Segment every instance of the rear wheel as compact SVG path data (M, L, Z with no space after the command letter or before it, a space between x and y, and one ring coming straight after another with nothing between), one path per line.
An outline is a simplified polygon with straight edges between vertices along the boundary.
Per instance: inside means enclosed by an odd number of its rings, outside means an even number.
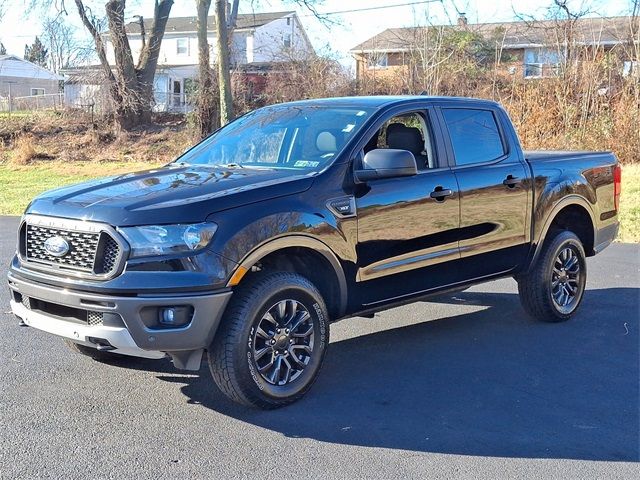
M247 405L270 409L290 404L303 396L316 379L323 361L329 338L329 323L325 304L317 288L306 278L294 273L277 272L260 274L236 291L226 312L220 327L209 350L208 361L213 378L220 390L232 400Z
M572 231L558 231L543 246L539 259L531 269L529 273L518 278L518 286L521 302L528 314L539 320L549 322L558 322L568 320L576 311L582 300L586 284L586 258L583 247L579 239Z

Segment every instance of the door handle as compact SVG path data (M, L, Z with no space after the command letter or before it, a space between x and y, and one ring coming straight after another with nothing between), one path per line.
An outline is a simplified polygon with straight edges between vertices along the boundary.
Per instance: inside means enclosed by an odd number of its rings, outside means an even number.
M513 188L517 185L521 183L521 180L517 177L510 174L506 178L502 183L509 188Z
M438 186L430 193L430 197L436 200L437 201L444 201L446 197L453 195L453 191L450 189L444 189L444 188L440 186Z

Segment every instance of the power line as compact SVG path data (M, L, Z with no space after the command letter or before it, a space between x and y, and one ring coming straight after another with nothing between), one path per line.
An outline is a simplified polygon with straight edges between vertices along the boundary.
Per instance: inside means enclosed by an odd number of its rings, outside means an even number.
M369 11L392 8L425 4L432 3L442 3L442 0L424 0L418 1L404 3L400 4L386 5L374 7L369 7L329 12L319 12L310 14L300 15L298 17L323 17L332 15L336 15L348 13L354 13L358 12Z

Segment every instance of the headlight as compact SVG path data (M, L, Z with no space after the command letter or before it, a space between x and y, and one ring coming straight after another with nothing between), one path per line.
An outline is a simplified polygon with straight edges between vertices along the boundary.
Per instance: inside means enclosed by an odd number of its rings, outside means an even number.
M217 229L217 225L213 223L199 223L199 224L128 227L119 229L131 247L130 257L137 257L163 255L200 250L208 245Z

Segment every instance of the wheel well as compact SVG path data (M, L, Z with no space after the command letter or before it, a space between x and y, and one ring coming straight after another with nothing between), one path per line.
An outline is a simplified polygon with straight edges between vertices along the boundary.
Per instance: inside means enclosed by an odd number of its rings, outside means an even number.
M318 288L324 300L331 318L337 318L340 314L340 283L333 266L323 255L310 248L304 247L288 247L271 253L260 259L247 275L253 274L255 270L264 271L285 271L298 273L308 279Z
M584 207L577 205L571 205L560 210L549 227L549 231L556 230L568 230L576 234L579 238L585 250L585 253L589 256L594 254L593 250L594 246L594 227L590 216Z

